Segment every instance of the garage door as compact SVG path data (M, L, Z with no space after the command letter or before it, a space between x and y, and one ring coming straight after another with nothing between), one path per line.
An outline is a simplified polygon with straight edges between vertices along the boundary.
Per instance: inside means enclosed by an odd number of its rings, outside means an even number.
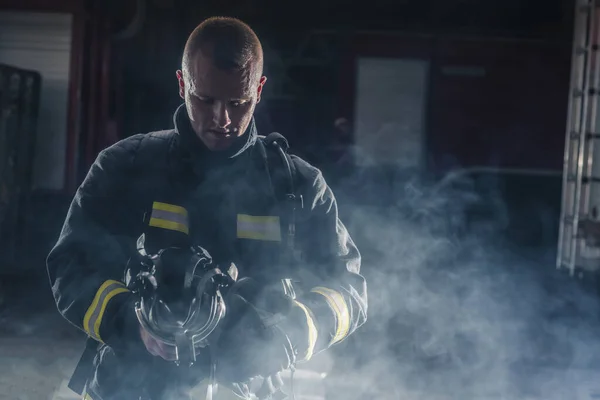
M401 168L421 168L424 160L424 124L429 65L428 61L413 59L391 58L372 58L366 57L358 59L358 70L356 88L355 143L360 150L356 160L358 165L389 165Z
M61 190L64 186L67 128L67 116L72 16L68 14L13 12L0 12L0 63L39 72L42 77L41 94L36 144L34 160L33 189Z

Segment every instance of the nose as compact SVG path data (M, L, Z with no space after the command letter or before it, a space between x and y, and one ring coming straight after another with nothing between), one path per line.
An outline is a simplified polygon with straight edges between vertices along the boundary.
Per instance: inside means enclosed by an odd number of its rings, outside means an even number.
M221 101L214 102L213 116L215 125L220 128L225 130L231 124L231 120L229 116L229 112L227 107L225 103Z

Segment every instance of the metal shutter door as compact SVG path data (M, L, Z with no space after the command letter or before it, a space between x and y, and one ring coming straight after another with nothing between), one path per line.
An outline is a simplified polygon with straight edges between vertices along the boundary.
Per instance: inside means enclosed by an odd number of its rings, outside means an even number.
M39 72L42 77L41 95L34 161L33 189L62 190L64 185L66 150L68 97L72 15L66 14L15 12L0 12L0 63Z

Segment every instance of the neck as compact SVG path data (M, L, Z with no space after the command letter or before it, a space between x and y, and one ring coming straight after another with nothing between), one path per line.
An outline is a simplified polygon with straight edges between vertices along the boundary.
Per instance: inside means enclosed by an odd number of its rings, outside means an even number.
M220 151L210 151L196 135L191 124L184 104L177 109L174 119L175 128L180 137L185 150L189 153L194 165L201 164L205 167L209 167L218 164L222 164L234 159L242 154L256 142L257 138L257 134L254 117L244 133L244 134L236 138L228 149Z

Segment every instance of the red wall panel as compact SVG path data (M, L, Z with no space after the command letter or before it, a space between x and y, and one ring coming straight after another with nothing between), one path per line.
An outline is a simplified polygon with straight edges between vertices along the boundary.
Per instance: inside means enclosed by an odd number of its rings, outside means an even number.
M427 149L429 166L432 171L445 172L449 169L478 166L528 169L561 170L566 126L571 49L569 43L494 39L458 39L424 36L401 36L363 35L351 39L341 73L340 96L342 100L340 114L352 119L355 99L356 60L361 57L383 57L428 59L431 63L431 76L427 114ZM466 68L466 73L459 72Z
M570 45L535 42L497 41L439 40L436 47L436 61L432 71L432 84L429 139L432 165L436 170L454 167L489 166L494 167L554 170L561 171L566 125L570 63ZM447 74L444 69L452 66L477 67L485 74L478 76Z

